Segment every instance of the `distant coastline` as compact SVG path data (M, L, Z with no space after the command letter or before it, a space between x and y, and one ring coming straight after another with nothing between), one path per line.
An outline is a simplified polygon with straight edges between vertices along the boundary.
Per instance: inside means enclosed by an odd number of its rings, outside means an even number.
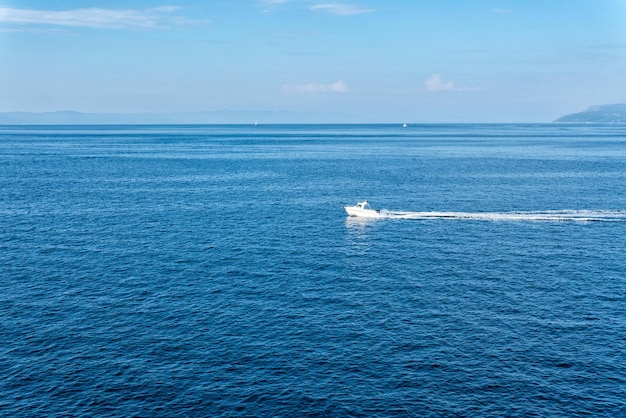
M193 112L165 113L89 113L65 110L49 112L0 112L0 125L138 125L215 124L282 124L287 120L294 124L326 124L365 123L354 116L344 113L304 113L285 111L236 111L228 110ZM626 123L626 104L594 105L581 112L564 115L553 121L555 123Z
M556 123L626 123L626 104L612 104L608 105L602 105L592 106L581 112L566 115L561 117L554 121Z
M113 124L128 125L175 124L239 124L246 123L253 124L257 119L269 123L295 117L288 112L271 112L237 111L221 110L223 111L203 112L157 113L89 113L70 111L43 112L39 113L31 112L8 112L0 113L0 124L7 125L106 125Z
M320 113L302 114L296 112L282 111L242 111L220 110L218 111L167 113L89 113L70 111L43 112L39 113L31 112L0 112L0 125L110 125L117 124L121 125L198 124L252 124L256 122L266 124L281 123L286 120L295 121L292 123L311 123L315 121L322 121L319 123L339 123L351 117L345 114L324 114Z

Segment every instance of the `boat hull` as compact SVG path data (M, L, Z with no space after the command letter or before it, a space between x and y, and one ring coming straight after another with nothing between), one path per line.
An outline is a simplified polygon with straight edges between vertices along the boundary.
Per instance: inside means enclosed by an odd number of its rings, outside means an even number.
M380 210L364 209L358 206L344 206L344 210L345 209L349 216L353 217L372 218L378 218L382 217Z

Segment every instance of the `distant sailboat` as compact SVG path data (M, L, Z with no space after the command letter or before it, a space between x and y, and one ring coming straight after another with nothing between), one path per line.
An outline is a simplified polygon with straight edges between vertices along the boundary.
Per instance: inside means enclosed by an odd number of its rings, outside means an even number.
M405 122L403 125L403 128L406 128L407 126L407 125Z

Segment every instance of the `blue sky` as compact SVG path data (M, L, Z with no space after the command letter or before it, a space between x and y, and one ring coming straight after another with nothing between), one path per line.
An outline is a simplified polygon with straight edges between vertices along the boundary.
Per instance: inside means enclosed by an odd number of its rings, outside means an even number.
M0 111L26 111L37 112L65 110L126 113L141 112L250 111L292 111L325 121L330 114L347 122L546 122L594 104L626 103L626 0L440 0L436 1L414 0L181 0L177 1L99 0L0 0Z

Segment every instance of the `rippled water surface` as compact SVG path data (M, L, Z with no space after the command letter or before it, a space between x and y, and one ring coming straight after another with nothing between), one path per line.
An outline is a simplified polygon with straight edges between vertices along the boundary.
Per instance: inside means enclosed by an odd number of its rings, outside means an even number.
M0 416L524 416L626 416L626 128L618 125L434 125L386 126L186 126L0 127ZM375 208L399 211L479 214L472 217L392 217L370 220L348 219L341 206L367 198ZM611 214L604 220L491 216L491 214Z

